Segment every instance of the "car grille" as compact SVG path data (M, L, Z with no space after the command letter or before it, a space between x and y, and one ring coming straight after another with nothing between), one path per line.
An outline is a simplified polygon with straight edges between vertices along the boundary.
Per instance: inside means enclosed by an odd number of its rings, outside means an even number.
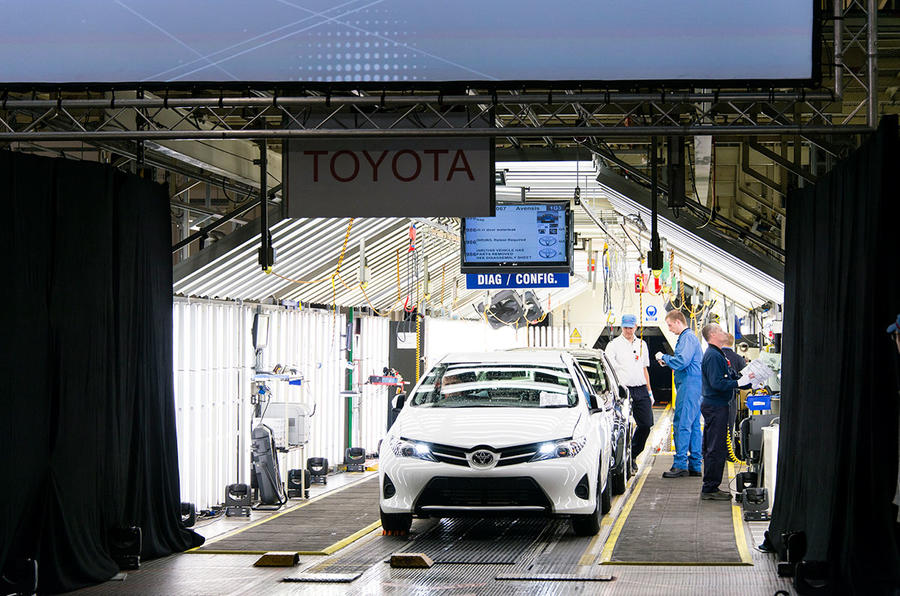
M500 455L497 467L512 465L527 462L534 456L538 449L540 443L529 444L509 447L501 449L487 448ZM429 444L432 453L437 461L454 465L469 467L466 454L485 447L479 446L468 450L452 446L437 444Z
M534 506L550 509L550 501L534 479L527 477L487 478L433 477L428 483L417 500L416 508L430 507L519 507Z

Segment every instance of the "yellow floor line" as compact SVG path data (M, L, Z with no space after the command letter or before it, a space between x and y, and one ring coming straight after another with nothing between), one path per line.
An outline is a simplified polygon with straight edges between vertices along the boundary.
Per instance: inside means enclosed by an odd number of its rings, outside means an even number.
M656 455L650 462L645 462L645 467L632 493L619 516L606 543L606 545L601 555L601 563L605 564L609 562L611 558L613 550L627 518L631 511L652 468Z
M300 555L315 556L327 556L351 544L372 532L381 526L381 522L377 521L347 537L319 551L292 551ZM216 554L239 555L260 555L265 554L270 551L246 550L207 550L205 551L196 551L195 554ZM195 551L194 548L187 552Z
M373 531L382 525L380 521L376 521L368 526L345 538L323 549L323 554L329 555L345 547Z
M746 563L742 562L738 563L730 562L674 562L658 561L660 562L638 561L633 562L625 561L609 561L602 564L607 565L647 566L705 566L720 567L731 566L729 567L751 565L753 563Z
M598 532L591 540L579 560L578 565L584 566L588 566L593 564L598 555L598 545L603 537L603 532ZM611 511L615 511L619 503L626 495L616 495L611 502ZM601 528L610 526L613 522L610 515L605 515L601 521Z
M618 520L609 538L602 554L600 563L606 565L676 566L753 566L752 558L748 547L741 514L740 507L732 503L732 519L736 544L741 559L741 563L723 562L703 562L627 561L610 561L617 540L641 489L653 465L649 465L643 472L640 480ZM728 466L729 479L734 477L733 465L729 461Z
M736 502L732 501L732 519L734 528L734 532L738 550L742 561L746 565L753 565L751 554L748 548L741 508ZM729 482L735 475L733 462L728 462L728 468Z
M644 456L645 465L652 465L647 463L648 458L652 458L653 456L650 450L652 445L661 440L657 434L669 423L670 413L669 414L670 406L667 406L652 428L646 444L647 452L647 456ZM594 564L597 557L597 545L603 538L602 532L594 536L590 542L579 560L579 565L585 566ZM615 496L611 503L611 511L615 511L619 502L623 499L630 499L633 493L627 493ZM601 528L610 526L614 520L610 515L605 515L601 522ZM632 481L633 490L638 490L637 483ZM625 508L621 511L619 517L624 514Z
M374 475L369 475L358 480L322 494L285 510L244 526L235 530L216 537L206 541L203 545L184 551L188 553L209 554L264 554L269 551L216 551L207 549L203 550L207 545L215 543L224 539L232 537L242 532L270 521L288 513L294 511L366 481L372 478ZM305 552L297 551L301 554L331 554L319 551L313 552Z

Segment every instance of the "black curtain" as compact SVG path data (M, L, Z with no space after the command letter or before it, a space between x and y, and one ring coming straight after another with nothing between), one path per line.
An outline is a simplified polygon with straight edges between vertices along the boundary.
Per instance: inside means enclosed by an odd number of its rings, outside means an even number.
M5 316L7 336L2 360L3 400L1 435L4 484L0 522L0 569L23 557L38 559L40 592L65 591L106 580L119 571L110 554L110 529L138 525L143 533L142 559L155 558L201 544L202 537L182 527L173 394L171 228L166 187L103 165L35 157L0 150L0 203L3 215L0 231L10 279L4 290L12 299Z
M896 117L885 118L876 134L814 185L792 194L787 201L787 249L781 422L776 493L769 537L784 557L784 532L805 532L808 545L805 560L826 562L833 593L892 594L900 587L900 554L896 508L892 503L898 472L898 404L894 373L896 352L885 331L900 309L900 202L897 195L900 155Z

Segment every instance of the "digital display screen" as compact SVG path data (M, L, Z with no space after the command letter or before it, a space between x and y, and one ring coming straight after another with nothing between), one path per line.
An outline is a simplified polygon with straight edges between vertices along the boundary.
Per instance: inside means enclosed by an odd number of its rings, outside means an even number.
M0 82L17 83L328 82L561 81L714 80L809 80L813 74L814 3L810 0L757 0L753 2L634 0L572 0L551 6L534 0L457 1L448 3L401 0L269 0L257 1L219 0L81 0L77 2L6 0L1 2L0 39L4 60Z
M571 263L571 217L567 202L496 204L496 216L467 218L462 219L462 272L486 271L493 267L498 271L506 269L527 269L568 271Z

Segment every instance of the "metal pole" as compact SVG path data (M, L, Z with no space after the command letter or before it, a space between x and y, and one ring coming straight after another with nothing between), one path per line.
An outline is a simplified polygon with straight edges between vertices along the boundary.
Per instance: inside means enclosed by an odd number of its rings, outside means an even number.
M876 0L868 0L867 5L868 14L867 23L868 84L868 98L867 125L871 128L877 127L878 104L877 91L878 83L877 76L878 72L877 65L877 5Z
M834 62L834 88L835 100L838 101L842 99L843 91L843 41L842 37L843 33L843 0L833 0L833 17L834 21L833 28Z
M258 161L260 168L260 228L261 242L259 252L259 264L264 272L270 272L274 259L274 254L271 245L268 224L267 178L267 143L265 139L259 142L260 157Z
M660 248L660 241L657 228L658 204L658 151L657 136L651 137L651 246L648 255L648 264L651 270L658 271L662 268L662 262ZM678 142L683 142L679 137Z

